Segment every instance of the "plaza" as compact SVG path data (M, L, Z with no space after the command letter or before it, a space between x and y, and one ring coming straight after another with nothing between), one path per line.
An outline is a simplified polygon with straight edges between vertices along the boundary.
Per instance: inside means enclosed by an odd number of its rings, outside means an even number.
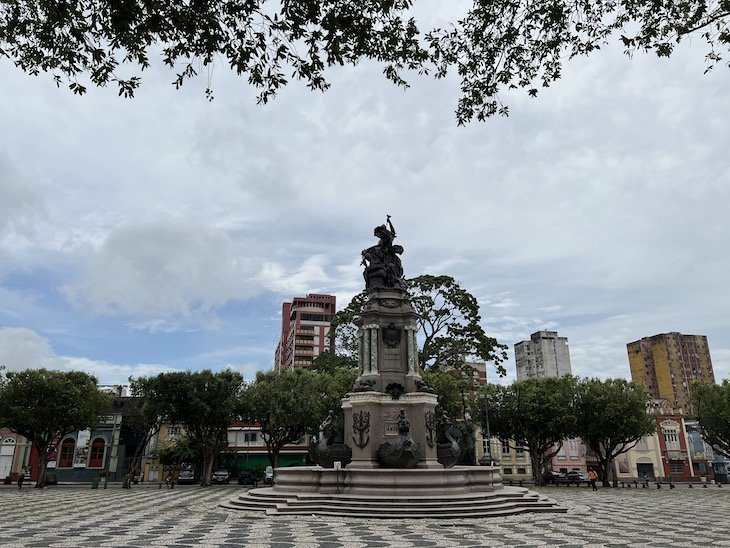
M346 547L527 546L601 547L606 546L638 547L729 546L730 489L713 486L706 488L681 486L676 489L601 489L594 493L588 488L545 487L537 489L568 509L564 514L528 514L488 519L360 520L319 516L297 517L269 517L257 512L230 512L218 506L241 491L239 486L223 486L204 489L194 486L161 489L156 485L136 485L128 491L115 484L110 484L108 489L92 489L87 485L49 487L43 490L5 486L0 487L0 547L83 546L197 546Z

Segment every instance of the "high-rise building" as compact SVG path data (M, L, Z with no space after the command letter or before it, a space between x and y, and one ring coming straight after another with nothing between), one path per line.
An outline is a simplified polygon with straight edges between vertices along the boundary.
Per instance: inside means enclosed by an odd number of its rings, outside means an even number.
M644 386L652 399L665 399L676 409L689 411L690 395L690 386L692 381L715 383L707 337L700 335L685 335L674 331L641 339L627 344L628 357L633 381Z
M522 380L533 377L558 377L571 374L571 366L567 337L559 337L556 331L539 331L532 334L529 341L523 341L516 343L514 347L516 364L517 380Z
M274 367L278 371L295 368L308 367L316 356L325 351L335 352L335 341L329 337L330 322L336 310L336 297L331 295L309 294L305 297L295 297L292 302L285 302L282 306L282 313L281 336L277 347Z

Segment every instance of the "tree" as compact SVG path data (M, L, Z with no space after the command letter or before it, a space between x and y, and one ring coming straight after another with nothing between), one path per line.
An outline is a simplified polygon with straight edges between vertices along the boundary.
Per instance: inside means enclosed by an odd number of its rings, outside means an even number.
M146 414L159 418L159 422L183 423L187 435L202 454L203 468L200 486L210 486L214 462L219 452L228 445L227 433L230 423L236 416L238 402L243 388L243 378L239 373L228 370L214 373L209 370L194 372L182 372L162 373L154 377L131 379L132 392L143 400Z
M482 326L478 303L475 297L449 276L422 275L406 281L412 306L418 315L417 326L421 345L419 351L419 364L422 369L459 369L464 365L464 356L471 355L485 361L493 361L501 377L507 373L501 363L506 357L506 346L487 336ZM331 330L335 333L340 351L354 357L357 352L357 343L355 321L367 300L367 292L362 292L353 299L345 309L335 314L331 323Z
M443 412L447 413L452 425L460 432L459 443L462 450L462 457L467 453L473 450L475 438L475 428L477 423L475 417L478 412L476 397L473 386L461 370L430 370L422 372L422 377L426 384L435 390L438 396L438 404L435 410L437 429L439 433L439 442L446 442L446 425L444 421Z
M703 439L717 451L730 459L730 381L724 380L722 385L694 382L691 388L693 409L699 423Z
M561 448L563 440L575 433L575 411L574 406L576 379L570 376L559 377L533 378L514 382L511 386L487 385L482 389L488 408L490 431L491 435L512 441L519 447L525 447L530 453L532 471L536 485L542 485L544 481L543 477L548 464ZM486 431L486 414L479 413L479 420Z
M178 87L199 72L208 72L207 98L212 98L210 71L218 58L260 91L258 101L265 102L292 78L304 81L311 90L326 90L325 68L371 59L384 64L384 75L398 85L407 86L402 74L405 68L442 77L454 70L461 80L461 93L456 112L458 123L509 112L498 95L505 90L522 87L532 96L561 77L564 59L593 53L616 36L628 54L652 49L659 56L670 56L676 44L696 36L708 44L708 70L722 60L723 51L730 43L730 0L507 0L477 1L462 19L422 34L413 18L407 16L414 0L333 0L270 2L263 0L194 0L187 2L167 2L160 0L121 0L111 3L98 0L69 0L62 2L22 0L0 4L0 53L28 74L51 72L57 84L66 83L74 93L83 94L88 83L99 86L116 85L120 94L131 98L141 82L139 74L151 64L150 55L160 53L164 64L177 71L173 84Z
M500 101L499 92L516 88L525 88L530 96L537 96L539 86L546 87L561 77L563 59L589 54L605 45L612 36L618 35L627 54L652 50L659 56L669 56L678 43L698 34L709 45L708 70L722 58L716 47L726 48L730 41L730 0L621 0L604 2L591 0L497 0L475 2L468 14L447 30L437 29L427 34L431 57L437 65L436 76L442 77L455 68L461 81L462 96L457 106L457 118L460 124L475 118L482 120L497 113L506 115L509 109Z
M111 3L99 0L72 0L61 2L48 2L40 0L22 0L15 2L3 2L0 8L0 56L8 57L18 68L30 74L50 71L58 85L65 81L74 93L83 94L87 86L79 80L83 76L95 86L117 85L119 94L130 98L141 83L139 73L150 66L150 55L161 49L162 62L178 72L173 84L178 87L201 71L209 72L217 60L226 63L237 75L246 77L251 85L259 89L258 102L265 102L292 78L302 80L313 90L326 90L329 85L324 77L325 67L356 63L364 57L384 63L384 76L400 85L407 85L400 75L403 68L418 68L427 55L419 43L418 30L413 20L403 18L412 0L369 0L347 1L335 0L268 2L264 0L216 0L177 2L158 0L119 0ZM210 80L205 94L211 98Z
M320 423L325 417L332 402L325 401L328 385L326 374L300 369L279 372L259 372L254 383L247 387L240 401L240 414L244 421L259 424L262 438L266 445L268 455L273 467L278 467L281 449L286 445L296 443L307 434L315 434ZM354 373L350 373L351 377L349 389L354 381Z
M38 476L36 487L41 488L45 486L45 474L47 462L56 443L69 433L92 428L96 424L98 417L111 403L110 396L98 390L96 378L83 372L64 372L41 369L6 373L7 379L0 386L0 422L29 440L37 450L38 456L37 466Z
M357 361L351 354L344 354L332 353L325 351L314 358L308 369L311 371L319 371L330 374L343 369L357 369L358 365Z
M608 474L614 459L634 447L639 440L655 431L656 425L653 417L647 413L648 397L643 387L623 379L585 379L579 383L575 407L576 415L576 432L594 453L598 462L599 476L604 486L609 486Z
M169 444L159 449L158 454L160 463L164 465L170 465L179 467L184 464L189 464L198 462L201 457L201 452L197 446L195 440L186 434L179 437Z

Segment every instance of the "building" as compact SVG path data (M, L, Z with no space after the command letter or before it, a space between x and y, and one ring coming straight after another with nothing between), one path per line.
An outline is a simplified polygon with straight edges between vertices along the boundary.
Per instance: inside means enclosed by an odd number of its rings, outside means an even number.
M556 331L537 331L530 336L530 340L516 343L514 347L515 354L517 381L524 380L530 378L561 377L572 373L567 337L560 337ZM579 438L564 439L560 448L552 460L551 465L552 469L560 472L579 471L586 472L586 448Z
M697 421L678 413L668 400L650 400L647 410L656 420L657 428L654 433L643 438L626 452L615 459L616 480L623 482L641 482L645 476L649 481L668 481L670 477L673 482L700 483L728 483L727 468L727 460L714 452L712 448L702 438Z
M323 352L328 351L334 353L335 349L335 341L329 337L330 322L336 310L336 297L331 295L310 294L305 297L295 297L292 302L285 302L282 306L282 316L281 335L276 352L274 368L278 371L309 366L314 358Z
M627 344L627 348L632 379L635 383L643 385L652 399L666 399L678 413L688 413L690 404L690 388L692 381L715 383L714 375L706 336L696 335L685 335L674 332L644 338Z
M517 381L533 377L558 377L571 374L571 366L567 338L558 336L556 331L539 331L532 334L529 341L523 341L516 343L514 347L516 365Z

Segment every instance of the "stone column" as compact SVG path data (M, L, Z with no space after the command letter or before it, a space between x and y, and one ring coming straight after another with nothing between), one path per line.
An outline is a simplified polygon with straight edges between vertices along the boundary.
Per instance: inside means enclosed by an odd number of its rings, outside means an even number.
M405 329L406 333L407 365L407 373L415 373L417 369L417 355L416 328L411 326L406 326Z
M366 327L369 327L370 335L370 374L378 374L378 340L379 326L375 324L372 324Z
M362 327L360 336L361 352L361 362L360 366L361 370L361 374L370 374L370 330L367 325Z
M358 363L359 375L363 375L365 371L365 365L364 354L365 350L364 339L364 333L362 329L358 329L358 334L357 332L358 340Z

